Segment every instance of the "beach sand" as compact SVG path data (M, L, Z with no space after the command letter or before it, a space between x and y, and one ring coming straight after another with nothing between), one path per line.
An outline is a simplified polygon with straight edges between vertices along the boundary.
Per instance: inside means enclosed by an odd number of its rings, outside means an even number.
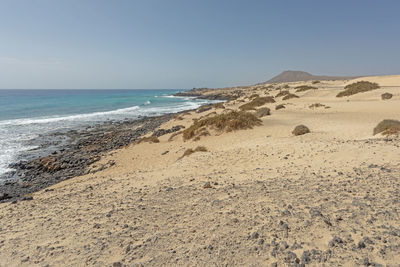
M170 140L171 134L161 136L159 144L144 142L111 152L94 165L114 161L114 165L102 171L70 179L32 194L34 200L0 204L0 266L214 266L299 266L303 263L310 266L356 266L365 265L400 266L400 144L397 136L372 135L374 127L384 119L400 119L400 76L379 76L340 81L323 81L314 85L319 89L296 93L300 98L285 100L275 97L276 103L263 105L271 109L271 115L262 117L262 125L252 129L229 132L220 132L210 129L211 135L202 137L199 141L184 141L180 134ZM213 109L199 113L191 111L160 126L166 130L179 124L189 128L194 119L237 108L253 94L276 96L279 90L267 89L265 84L242 89L245 96L225 104L225 109ZM377 82L382 88L348 97L337 98L336 94L343 90L344 86L359 80ZM312 132L299 136L291 135L294 127L301 124L306 125ZM207 152L197 152L181 158L186 149L206 146ZM312 82L287 83L293 92L295 86L308 84ZM380 95L386 92L393 94L392 99L382 100ZM285 104L285 109L275 110L277 104ZM326 106L310 108L315 102Z

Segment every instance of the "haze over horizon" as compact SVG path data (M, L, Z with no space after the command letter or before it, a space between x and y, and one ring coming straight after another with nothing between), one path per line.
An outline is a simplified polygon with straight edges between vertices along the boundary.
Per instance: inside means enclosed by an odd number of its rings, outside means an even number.
M111 88L136 89L211 87L222 87L256 83L265 81L285 70L301 70L316 75L349 76L400 74L400 28L400 18L397 13L400 8L400 1L315 1L196 1L163 1L159 0L141 1L122 0L118 1L93 0L55 1L48 0L28 1L3 0L0 12L0 89L29 88L40 89L106 89Z

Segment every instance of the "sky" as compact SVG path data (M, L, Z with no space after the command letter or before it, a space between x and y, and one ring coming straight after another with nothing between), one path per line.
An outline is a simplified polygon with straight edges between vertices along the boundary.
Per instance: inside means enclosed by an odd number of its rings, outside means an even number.
M210 87L220 87L251 84L265 81L285 70L302 70L317 75L369 75L400 74L400 0L348 0L344 1L294 0L259 1L254 0L66 0L0 0L0 89L22 88L27 89L142 89Z

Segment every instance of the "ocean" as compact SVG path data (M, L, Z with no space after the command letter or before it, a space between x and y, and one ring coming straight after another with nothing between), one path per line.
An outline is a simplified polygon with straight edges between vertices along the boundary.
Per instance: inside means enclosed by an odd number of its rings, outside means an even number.
M213 101L199 100L188 97L177 97L172 94L183 90L172 90L168 89L160 90L94 90L20 90L0 90L0 176L12 170L7 165L22 159L26 151L36 149L38 145L31 141L40 136L56 132L62 132L108 121L118 121L137 118L141 116L153 116L193 109Z

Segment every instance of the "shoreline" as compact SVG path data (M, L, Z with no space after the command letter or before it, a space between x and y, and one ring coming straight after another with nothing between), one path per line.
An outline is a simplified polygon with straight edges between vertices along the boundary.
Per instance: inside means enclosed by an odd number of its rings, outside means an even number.
M57 132L39 136L38 139L43 143L43 147L35 148L35 154L41 155L28 160L20 160L9 165L14 170L4 174L4 180L0 182L0 203L5 202L14 202L20 200L29 200L29 195L33 193L65 180L75 177L103 170L113 165L111 161L106 164L102 164L97 170L88 170L87 167L100 160L105 153L124 147L136 141L142 136L153 131L162 124L169 120L175 115L188 111L175 112L152 117L143 117L136 119L127 119L120 121L105 122L77 130L70 130L64 133ZM50 137L55 137L62 140L57 146L46 145L45 140Z

